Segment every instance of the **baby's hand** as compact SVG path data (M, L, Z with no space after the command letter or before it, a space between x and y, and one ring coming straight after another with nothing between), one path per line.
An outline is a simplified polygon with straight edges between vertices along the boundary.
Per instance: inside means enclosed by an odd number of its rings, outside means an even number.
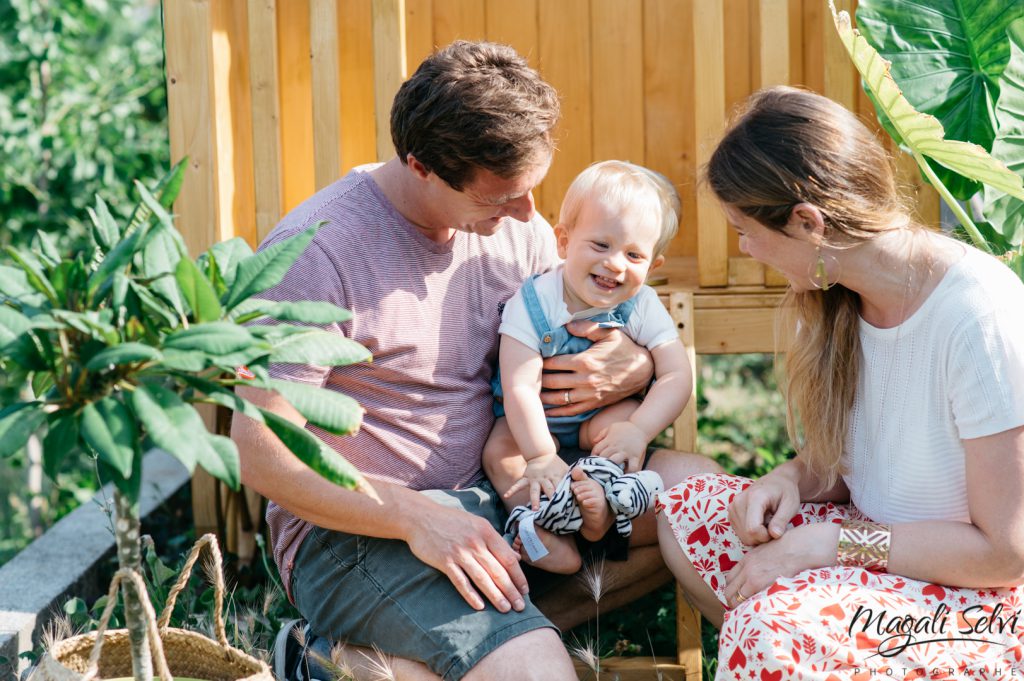
M512 486L503 496L507 499L520 490L528 486L529 490L531 507L535 511L539 509L541 491L550 498L554 493L556 487L565 475L569 466L555 454L548 454L539 456L528 461L523 478L515 482Z
M622 421L613 424L598 435L592 451L593 455L603 457L620 464L625 463L625 473L631 473L637 472L642 469L643 459L648 443L646 436L636 425L629 421Z

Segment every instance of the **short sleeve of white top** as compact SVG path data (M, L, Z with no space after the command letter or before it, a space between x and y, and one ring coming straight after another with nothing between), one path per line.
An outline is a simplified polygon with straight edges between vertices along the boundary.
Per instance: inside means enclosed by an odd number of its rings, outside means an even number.
M635 296L636 306L622 331L636 343L650 350L679 338L675 323L653 289L644 285ZM593 308L573 314L569 312L563 296L563 266L554 269L535 278L534 284L541 308L552 329L563 326L571 321L589 318L609 310ZM504 308L499 333L514 338L529 347L539 350L541 343L528 312L521 287L507 302Z
M880 329L860 320L861 370L845 450L849 471L844 477L856 506L879 523L935 519L969 521L963 441L995 434L1024 424L1024 285L1010 270L990 256L967 246L965 256L950 268L922 306L898 328Z

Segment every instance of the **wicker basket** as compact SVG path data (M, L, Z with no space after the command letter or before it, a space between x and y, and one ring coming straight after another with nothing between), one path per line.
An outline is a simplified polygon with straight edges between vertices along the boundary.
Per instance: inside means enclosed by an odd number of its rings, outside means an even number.
M223 620L224 587L220 554L214 535L208 533L194 545L179 577L169 594L167 604L158 622L149 599L142 599L155 669L162 681L173 681L173 677L188 677L213 681L275 681L266 664L231 646L227 640ZM131 581L139 593L146 593L145 585L140 575L133 570L123 569L117 572L111 584L108 601L97 631L63 640L53 645L43 657L31 681L89 681L133 676L128 630L106 630L115 603L117 590L125 579ZM214 624L216 641L195 632L167 626L177 597L185 585L203 547L208 547L213 557L215 590Z

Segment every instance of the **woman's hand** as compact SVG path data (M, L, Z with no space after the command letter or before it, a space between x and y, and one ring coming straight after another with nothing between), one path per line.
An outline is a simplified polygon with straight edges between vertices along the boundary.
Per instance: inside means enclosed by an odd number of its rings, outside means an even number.
M792 577L804 570L835 565L840 525L828 522L803 525L792 529L780 538L758 545L745 554L726 576L725 596L728 607L734 608L744 600L767 588L780 578Z
M782 537L790 520L799 511L800 495L798 481L793 477L789 461L756 481L745 490L736 496L729 508L729 522L739 538L746 546L756 546Z
M548 416L571 416L618 402L638 392L647 386L654 374L653 362L649 351L637 345L618 329L600 328L596 322L579 320L566 325L570 332L593 340L593 345L583 352L572 355L558 355L544 360L543 367L541 400L545 404L557 407L546 412Z

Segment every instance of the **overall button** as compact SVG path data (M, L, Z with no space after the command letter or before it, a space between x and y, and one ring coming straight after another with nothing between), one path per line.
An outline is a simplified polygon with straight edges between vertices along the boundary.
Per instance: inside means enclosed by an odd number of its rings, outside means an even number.
M550 343L551 341L551 337L550 335L546 335L545 337L544 335L543 342L546 343Z

